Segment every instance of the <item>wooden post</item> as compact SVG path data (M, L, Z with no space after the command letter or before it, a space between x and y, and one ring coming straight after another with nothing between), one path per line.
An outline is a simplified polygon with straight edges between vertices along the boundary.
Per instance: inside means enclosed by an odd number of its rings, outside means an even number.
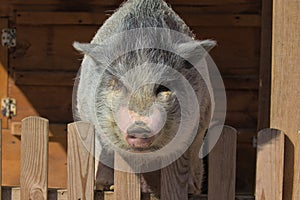
M234 200L235 198L236 166L236 157L237 135L237 131L233 128L228 126L224 126L222 133L217 143L209 154L209 159L208 163L209 167L208 174L208 199L211 200L221 200L219 199Z
M284 159L284 133L278 130L272 129L264 129L258 133L257 144L257 155L256 178L256 193L255 191L256 200L282 200L283 190L283 181Z
M286 165L291 167L291 169L286 171L284 178L284 199L300 200L300 197L295 194L299 186L299 180L295 173L299 171L300 167L297 163L297 158L300 155L294 155L294 152L298 152L299 146L297 139L297 134L300 129L300 89L299 85L300 77L300 72L299 68L300 62L300 25L300 14L299 10L300 6L300 0L273 0L273 31L272 78L271 101L271 113L270 124L272 128L276 128L284 131L287 136L292 143L291 148L287 148L285 151L286 156L285 161Z
M76 122L68 125L68 199L71 200L77 199L84 200L94 200L94 184L95 176L94 145L94 127L90 123L82 122Z
M47 189L48 161L48 135L49 127L48 120L43 118L37 117L29 117L22 120L22 129L21 152L21 171L20 175L21 193L21 199L24 200L34 199L37 200L47 200Z
M300 166L300 155L299 157L300 153L300 130L298 133L298 152L294 155L297 155L298 165L297 165L298 167ZM297 180L296 185L300 186L298 185L300 185L300 172L299 168L298 169L298 171L296 171L296 182ZM300 187L297 187L296 188L296 194L295 199L300 199Z
M161 199L168 200L187 200L188 198L188 185L189 167L188 162L189 162L187 154L183 154L180 158L169 165L161 169Z
M121 156L116 152L115 151L114 163L115 161L114 165L119 167L123 169L127 169L126 172L115 170L114 173L114 199L117 200L121 199L124 200L140 200L141 198L140 174L130 173L131 169L131 168L127 162L126 162L122 156Z

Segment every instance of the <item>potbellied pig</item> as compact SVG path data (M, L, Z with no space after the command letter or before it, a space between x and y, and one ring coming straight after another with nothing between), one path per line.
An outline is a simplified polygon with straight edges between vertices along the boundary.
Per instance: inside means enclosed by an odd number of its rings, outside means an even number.
M85 54L74 91L74 119L88 121L95 124L98 155L100 162L97 174L97 184L104 186L113 184L112 171L106 165L113 167L112 152L116 150L135 156L139 156L143 163L138 169L138 172L144 173L157 170L169 164L184 153L189 156L189 191L195 193L200 192L203 174L202 162L199 158L199 151L205 132L209 125L211 117L211 100L209 90L209 79L205 77L207 73L205 62L202 62L207 53L215 44L213 40L196 41L194 35L190 29L178 15L162 0L128 0L111 16L105 22L96 34L91 43L87 44L74 43L74 47ZM151 183L144 181L149 187L143 186L144 190L156 190L151 187ZM193 66L200 63L200 69ZM169 162L165 161L169 158Z

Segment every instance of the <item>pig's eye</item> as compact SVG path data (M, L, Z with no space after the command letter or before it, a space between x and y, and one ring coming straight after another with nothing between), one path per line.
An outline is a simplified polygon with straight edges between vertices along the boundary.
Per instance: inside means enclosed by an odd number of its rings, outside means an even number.
M159 85L156 89L155 93L156 95L156 96L160 94L161 93L171 93L171 90L168 88L162 85Z
M116 79L111 79L109 83L109 86L110 84L111 89L116 91L120 90L124 87L122 83L120 83L122 82Z

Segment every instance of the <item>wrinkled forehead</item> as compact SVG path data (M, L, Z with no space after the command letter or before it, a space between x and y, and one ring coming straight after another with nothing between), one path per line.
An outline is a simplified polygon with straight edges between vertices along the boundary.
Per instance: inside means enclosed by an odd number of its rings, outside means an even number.
M173 68L177 70L180 68L186 67L190 64L178 55L172 52L167 51L160 49L150 49L144 48L146 49L140 49L133 51L129 52L118 57L116 60L112 61L110 65L107 70L114 75L122 76L126 73L130 72L131 74L142 72L138 70L146 70L142 73L149 73L153 75L158 75L161 73L165 73L166 68Z

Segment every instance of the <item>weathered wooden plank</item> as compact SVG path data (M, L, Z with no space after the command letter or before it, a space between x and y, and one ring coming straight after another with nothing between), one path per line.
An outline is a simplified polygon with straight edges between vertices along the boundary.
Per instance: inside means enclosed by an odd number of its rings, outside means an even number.
M21 148L21 142L18 138L14 137L10 134L10 130L6 129L3 129L2 132L2 171L6 173L2 173L2 185L5 186L12 186L10 187L16 186L20 186L20 162L21 156L20 158Z
M212 39L217 41L217 45L210 53L211 57L217 66L222 75L239 75L237 76L245 75L258 76L259 64L259 57L258 50L260 47L260 43L258 42L260 38L260 28L235 28L213 27L206 27L196 26L192 28L198 39ZM244 40L246 36L247 40ZM232 72L236 71L236 73Z
M53 137L57 138L59 137L63 137L63 138L67 136L67 128L66 124L50 124L49 127L49 138ZM20 122L12 122L11 125L11 131L12 135L19 136L21 136L21 131L22 123Z
M188 162L189 162L187 154L183 154L180 158L169 165L161 169L161 199L172 200L187 200L188 198L188 187L189 167Z
M106 9L105 13L111 14L114 10L118 8L119 5L95 6L86 5L87 1L78 2L70 4L66 2L61 2L61 4L41 5L37 4L33 4L29 6L25 4L12 4L4 2L3 4L0 4L0 15L5 17L10 16L15 16L15 11L21 11L25 12L26 11L39 12L42 10L47 10L47 12L55 12L63 10L68 10L68 11L72 10L81 11L87 10L92 13L98 13L103 12L103 8ZM179 5L171 4L172 8L179 14L186 13L194 14L192 13L219 13L217 14L224 13L232 14L241 13L260 13L261 9L261 2L257 0L258 1L251 1L251 3L243 4L228 4L208 6L199 6L183 5Z
M8 48L1 45L0 46L0 102L2 98L4 98L8 97ZM8 28L8 18L0 18L0 30L3 30L4 28ZM2 119L2 128L8 128L8 121L6 117L3 117L3 115L0 115L0 119Z
M284 157L284 133L278 130L274 129L265 129L258 132L257 143L257 153L256 176L256 188L255 195L257 200L266 200L270 199L275 200L283 200L283 179Z
M294 170L286 170L284 176L284 199L290 199L297 200L295 192L299 186L298 184L300 180L298 180L294 173L300 170L300 166L297 164L296 157L293 152L299 148L297 141L297 133L300 129L300 108L300 89L299 85L300 75L299 70L300 56L300 48L298 44L300 43L300 25L300 14L299 9L300 5L300 1L296 0L273 0L273 35L272 58L272 78L271 101L271 109L270 126L284 131L294 147L286 150L285 164Z
M239 15L229 14L182 14L181 16L189 26L194 26L215 27L260 27L261 23L260 22L260 15L250 14L243 14Z
M115 151L114 164L118 168L124 169L125 171L114 170L114 199L131 200L140 200L141 198L140 174L133 173L132 169L122 156L121 156L116 152Z
M74 80L76 76L77 72L54 71L21 71L19 70L14 72L14 82L16 85L41 86L69 86L69 87L74 85ZM224 82L225 87L228 91L229 89L238 90L244 89L251 90L258 90L258 76L228 76L224 75L222 78Z
M114 196L114 192L109 192L111 191L107 192L104 192L104 200L115 200Z
M21 155L21 170L20 175L21 195L21 199L47 199L48 161L48 133L49 127L48 120L43 118L37 117L29 117L22 120L22 135L21 148L22 146Z
M19 25L73 25L81 25L79 24L86 25L98 25L103 23L108 16L104 13L104 9L103 12L96 13L84 12L17 12L16 16L16 23Z
M11 134L11 130L5 128L2 132L2 171L6 173L2 173L2 182L3 186L20 186L20 165L21 155L20 157L21 149L21 139ZM67 188L67 154L66 134L65 137L53 137L49 138L49 151L48 155L49 160L48 171L48 188Z
M295 151L298 153L295 153L295 158L296 156L298 161L297 163L299 167L300 165L300 156L299 158L300 152L300 129L297 134L298 134L298 151ZM299 168L296 172L296 184L299 185L300 185L300 170ZM296 187L295 198L293 199L300 199L300 188L298 187Z
M172 5L190 5L195 6L214 5L237 4L253 4L259 2L258 0L229 0L225 1L221 0L200 0L202 1L194 0L188 0L184 1L180 0L169 0L168 3ZM42 5L61 4L61 1L57 0L46 0L42 1L34 0L28 0L24 2L20 0L12 0L11 3L16 4L23 4L28 5L33 4ZM87 3L83 2L83 5L95 5L108 6L112 6L112 5L116 6L120 5L123 1L124 0L101 0L103 1L92 0Z
M16 85L27 85L48 86L69 86L69 87L74 85L74 81L76 77L77 72L54 71L53 71L16 71L14 74L14 80Z
M68 199L71 200L77 199L86 200L90 200L94 199L94 181L95 175L94 152L95 148L94 139L94 127L90 123L82 122L76 122L68 125Z
M66 25L76 25L80 24L87 25L97 25L101 24L106 20L108 16L104 12L100 13L76 12L18 12L17 14L16 23L19 25ZM250 14L242 14L238 15L226 14L217 14L213 15L205 14L195 14L181 13L182 17L186 21L189 26L217 26L226 27L230 26L237 27L260 27L260 15Z
M83 55L72 48L73 41L89 42L92 38L99 26L83 26L79 25L69 26L63 26L59 25L57 26L17 26L18 32L18 45L10 55L10 61L12 66L17 70L45 70L52 71L59 70L67 72L68 71L77 71L80 66L80 62ZM12 73L13 75L13 68Z
M228 111L227 110L226 115L225 124L238 128L251 129L252 129L256 128L257 124L257 112L249 111L246 110L242 111L231 111L233 112ZM216 113L216 115L217 117L219 113Z
M19 188L12 188L11 191L11 200L21 200L21 189Z
M208 199L211 200L221 200L219 199L234 200L235 198L235 191L236 169L236 158L237 136L237 131L233 128L228 126L224 126L220 137L218 141L215 145L213 149L209 154L209 158L208 181Z
M73 41L89 42L99 26L79 26L75 25L73 26L18 26L18 45L13 53L11 53L11 64L15 68L11 72L18 71L69 71L76 72L80 66L80 58L83 57L72 48ZM258 40L260 39L260 30L257 28L236 28L232 29L221 27L192 27L195 33L199 39L206 39L208 38L216 40L218 44L211 52L211 56L217 65L222 75L253 76L258 77L259 63L259 57L258 50L260 47Z
M17 109L18 115L11 119L11 122L20 122L24 118L28 116L42 116L46 118L53 123L63 123L65 124L73 120L72 111L72 87L48 86L49 87L39 86L17 86L10 80L10 97L16 99L17 103Z
M259 80L259 92L258 115L258 130L262 130L262 129L270 127L270 99L271 93L270 95L271 89L271 65L272 31L272 6L273 0L263 0L262 3L262 12L261 40L260 57Z
M68 195L67 190L57 190L57 200L68 200Z
M182 13L196 14L202 13L209 14L217 14L224 13L228 14L245 13L249 13L256 14L260 13L261 9L261 1L257 1L250 4L242 4L244 5L238 4L226 4L222 5L206 6L199 6L179 5L171 5L175 12L179 14L181 17Z

